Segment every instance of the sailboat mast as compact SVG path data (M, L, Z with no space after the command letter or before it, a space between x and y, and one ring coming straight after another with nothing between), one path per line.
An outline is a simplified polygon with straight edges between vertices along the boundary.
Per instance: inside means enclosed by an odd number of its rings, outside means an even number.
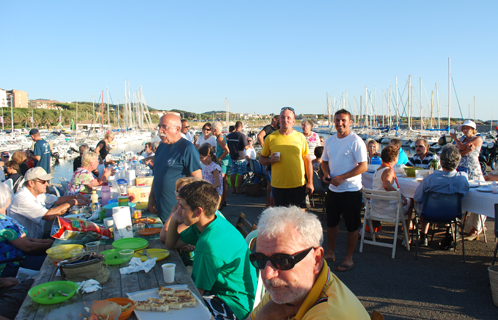
M451 58L448 58L448 131L451 125Z
M226 99L226 132L229 132L229 102L227 98Z
M110 121L109 103L109 92L108 88L106 88L107 94L107 108L108 120L109 130L111 130L112 129Z

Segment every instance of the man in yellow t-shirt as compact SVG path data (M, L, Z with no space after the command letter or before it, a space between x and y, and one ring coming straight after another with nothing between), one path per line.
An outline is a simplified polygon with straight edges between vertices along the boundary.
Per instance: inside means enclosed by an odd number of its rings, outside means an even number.
M280 118L280 129L267 136L259 160L262 165L271 165L272 170L271 185L273 189L273 195L276 206L284 206L295 205L306 209L305 202L306 193L310 194L314 191L313 184L313 171L307 143L303 134L292 129L295 122L295 110L289 107L285 107L281 109ZM306 183L305 174L308 181Z
M356 297L329 269L327 264L323 258L324 251L321 245L323 229L317 217L313 214L307 212L303 213L298 207L291 207L274 207L265 210L259 220L256 252L250 254L251 263L261 271L260 275L267 291L265 295L249 316L251 320L259 320L270 319L275 320L284 319L309 320L313 319L362 320L371 319L361 302Z

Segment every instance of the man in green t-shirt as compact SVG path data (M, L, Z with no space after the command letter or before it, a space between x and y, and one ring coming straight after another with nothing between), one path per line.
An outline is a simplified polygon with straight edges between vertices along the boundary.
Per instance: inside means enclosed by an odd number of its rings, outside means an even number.
M173 249L179 237L177 227L181 222L190 227L182 233L182 240L195 246L192 276L195 284L206 301L211 312L215 317L220 314L225 314L224 319L246 319L251 311L254 303L257 277L256 270L249 261L249 249L242 235L225 219L219 218L215 213L218 207L220 199L216 189L209 183L205 181L197 181L183 187L179 193L178 203L180 208L172 215L166 238L166 247ZM217 306L224 309L216 311ZM229 316L233 313L236 318Z

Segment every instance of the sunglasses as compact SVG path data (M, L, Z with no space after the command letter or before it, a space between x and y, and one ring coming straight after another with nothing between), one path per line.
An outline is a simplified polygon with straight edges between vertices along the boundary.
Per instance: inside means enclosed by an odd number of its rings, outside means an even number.
M48 181L37 179L37 182L41 184L48 184Z
M267 261L269 261L272 263L273 267L279 270L288 270L292 269L295 265L305 258L310 251L315 247L311 247L293 255L278 253L274 254L270 257L258 252L252 253L249 256L252 265L256 268L261 270L265 268Z
M293 112L294 114L295 112L295 110L291 107L284 107L281 109L281 113L282 112L288 109L289 110Z
M248 139L248 142L252 142L253 140Z
M414 147L419 148L425 148L425 146L423 145L417 145Z
M203 131L211 131L211 128L203 128Z

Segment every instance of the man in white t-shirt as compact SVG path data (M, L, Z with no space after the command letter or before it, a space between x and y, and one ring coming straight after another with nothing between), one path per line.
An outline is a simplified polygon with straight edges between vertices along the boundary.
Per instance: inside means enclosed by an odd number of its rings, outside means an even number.
M328 245L324 258L328 260L335 260L335 246L339 229L338 224L342 213L348 232L348 242L347 253L343 261L335 270L341 272L350 270L353 266L353 255L358 239L358 230L361 223L362 193L362 185L361 174L368 169L366 145L362 139L350 130L350 125L352 124L351 115L348 111L341 109L334 114L334 123L338 134L327 139L324 148L321 167L324 174L323 178L326 183L330 183L326 201Z
M46 220L50 221L63 214L67 211L74 205L86 205L90 203L90 200L81 195L65 196L59 198L54 195L46 194L48 183L54 177L48 173L41 167L36 167L26 171L25 178L24 187L16 193L11 203L9 216L13 218L26 228L30 238L42 239L44 231L44 225Z
M189 131L189 124L187 120L186 119L182 119L181 121L182 125L181 132L181 136L190 142L193 143L193 139Z

